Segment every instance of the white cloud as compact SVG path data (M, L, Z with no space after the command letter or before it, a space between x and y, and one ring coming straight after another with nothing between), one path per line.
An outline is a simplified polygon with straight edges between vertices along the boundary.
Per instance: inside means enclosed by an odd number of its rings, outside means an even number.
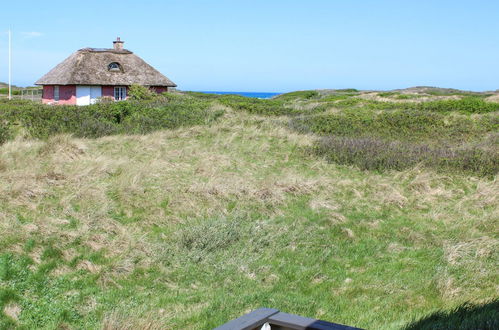
M39 37L43 36L43 33L34 31L30 32L21 32L21 36L22 35L26 38L32 38Z

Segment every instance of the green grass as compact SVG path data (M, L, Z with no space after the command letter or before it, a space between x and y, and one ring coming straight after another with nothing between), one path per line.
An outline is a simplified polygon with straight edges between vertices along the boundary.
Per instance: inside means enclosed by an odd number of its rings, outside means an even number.
M498 146L485 138L496 133L496 113L426 112L403 109L377 110L362 105L316 110L316 98L262 102L236 97L201 97L192 94L138 103L139 108L124 104L100 106L111 113L91 112L98 107L82 108L82 119L95 113L122 130L126 122L130 130L78 137L69 123L61 132L58 117L80 108L35 108L29 115L35 124L29 127L25 118L9 124L10 136L0 149L0 327L28 328L153 329L167 328L210 329L258 307L272 307L287 312L370 329L431 328L432 324L455 329L467 312L473 325L499 318L494 304L477 309L459 306L481 306L497 298L498 229L497 220L498 190L496 174L480 177L474 172L437 169L414 164L395 170L383 165L381 169L363 169L354 162L333 161L310 152L322 138L375 138L386 143L426 143L434 147L476 145L492 152ZM14 111L28 102L2 104L4 111ZM359 155L361 162L373 158Z

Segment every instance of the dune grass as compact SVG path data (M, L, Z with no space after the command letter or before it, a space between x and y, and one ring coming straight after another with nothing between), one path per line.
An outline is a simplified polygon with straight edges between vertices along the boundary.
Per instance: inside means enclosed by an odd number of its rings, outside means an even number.
M498 184L495 176L482 177L462 172L442 172L419 165L397 170L367 171L351 165L341 165L310 153L319 137L312 131L288 129L289 117L255 115L250 111L219 107L225 114L202 124L194 122L170 129L80 139L67 134L52 135L40 140L18 137L0 145L0 327L41 328L151 329L175 328L209 329L259 307L273 307L283 311L371 329L401 329L433 313L436 319L466 303L484 303L497 298L498 230ZM498 317L490 311L482 315Z

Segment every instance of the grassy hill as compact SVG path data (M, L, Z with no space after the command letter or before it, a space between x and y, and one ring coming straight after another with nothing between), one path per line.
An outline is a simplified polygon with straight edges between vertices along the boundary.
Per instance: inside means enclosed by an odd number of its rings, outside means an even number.
M51 107L24 101L0 102L0 194L0 327L46 328L161 329L166 328L209 329L261 306L370 329L431 328L437 324L451 328L497 328L497 265L499 261L498 212L498 104L483 100L488 98L464 95L399 98L400 93L382 95L352 90L294 92L269 100L187 93L144 100L80 107ZM463 304L486 305L464 324L461 317L470 307L454 310Z

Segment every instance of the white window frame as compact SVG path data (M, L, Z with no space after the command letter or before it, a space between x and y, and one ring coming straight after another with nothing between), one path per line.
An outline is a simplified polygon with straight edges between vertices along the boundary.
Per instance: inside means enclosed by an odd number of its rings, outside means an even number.
M60 93L59 86L55 85L57 86L54 86L54 91L53 96L55 102L56 100L56 102L60 100Z
M121 65L117 62L111 62L108 66L108 70L113 71L121 71Z
M126 87L122 86L117 86L115 87L114 88L114 100L117 101L125 100L127 95L127 92Z

